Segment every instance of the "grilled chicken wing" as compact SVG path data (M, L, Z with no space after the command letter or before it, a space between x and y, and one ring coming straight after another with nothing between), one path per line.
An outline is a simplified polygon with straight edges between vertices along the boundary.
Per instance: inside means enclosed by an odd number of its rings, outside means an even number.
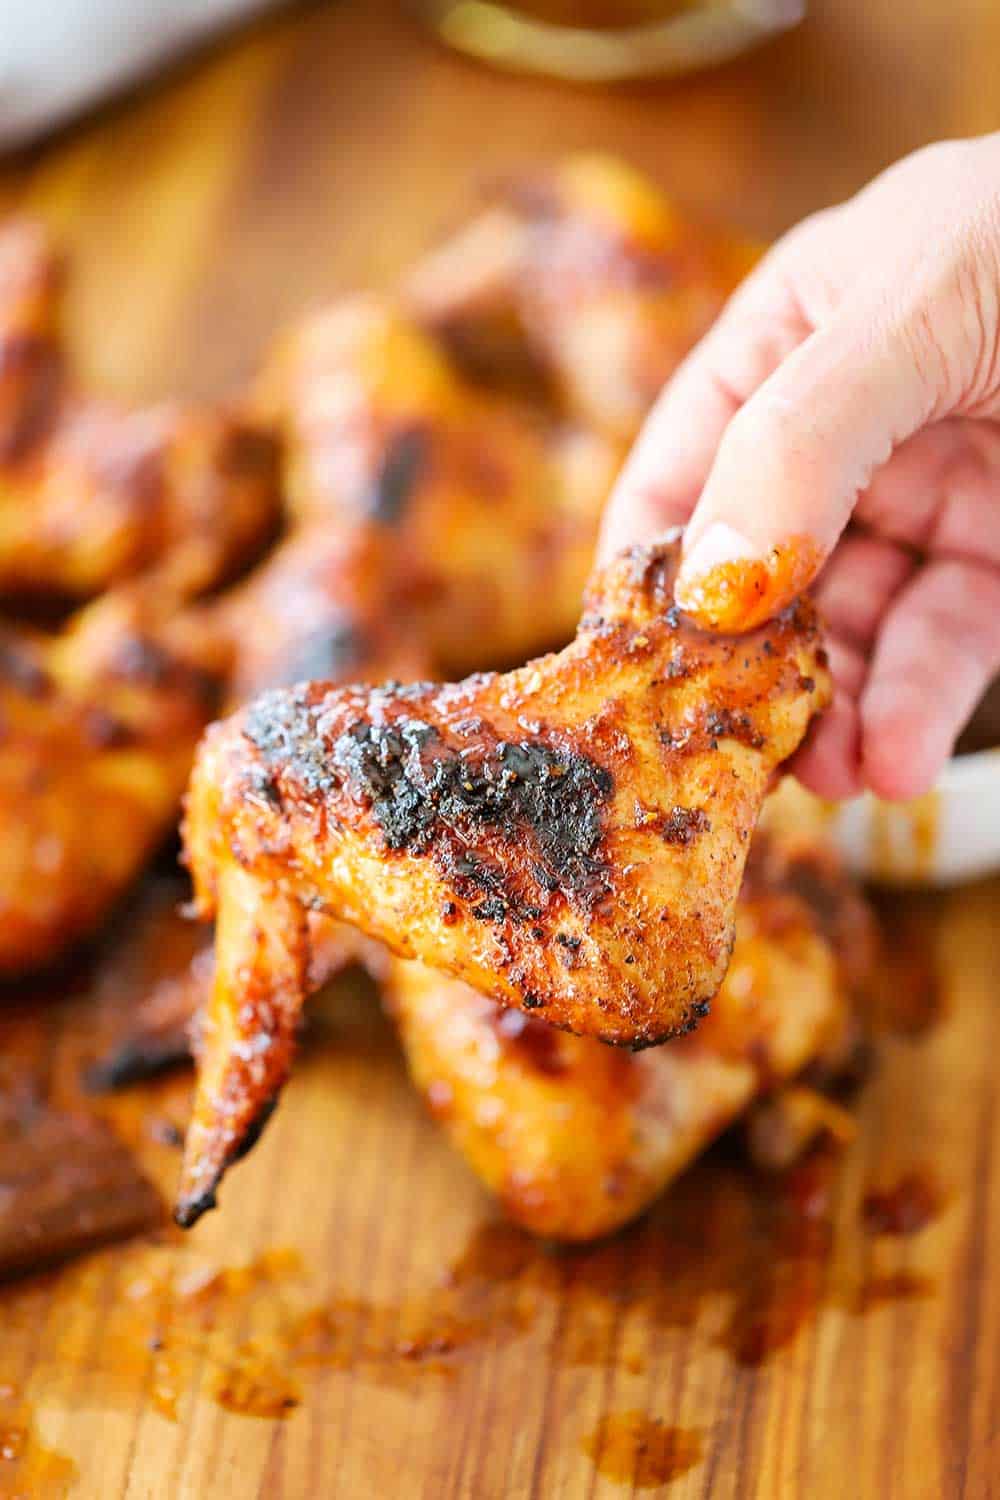
M419 638L441 671L450 676L490 662L506 663L562 642L572 634L592 557L600 513L622 455L618 445L584 429L546 420L505 399L482 394L463 380L435 342L397 312L372 298L357 298L310 319L283 341L259 383L258 410L285 435L285 483L293 520L308 531L381 532L389 567L381 596L399 631Z
M405 285L410 305L474 371L492 382L504 370L515 387L549 386L566 409L594 426L623 438L633 437L664 381L715 319L728 295L751 267L760 252L733 236L690 224L649 180L614 159L590 155L571 158L546 176L515 183L499 191L482 214L419 264Z
M512 1218L536 1234L580 1241L610 1233L638 1215L708 1144L759 1097L751 1131L755 1150L789 1155L821 1126L842 1125L843 1113L831 1100L800 1085L783 1093L779 1085L818 1059L842 1058L855 1031L857 986L871 957L871 918L863 901L837 869L791 858L764 839L750 854L751 875L737 905L736 934L730 966L707 1019L692 1034L637 1055L564 1033L515 1010L504 1011L474 990L418 963L396 961L388 994L412 1075L452 1141ZM853 950L843 953L833 934L837 927L857 934Z
M131 411L76 391L62 355L58 317L59 266L39 226L19 221L0 232L0 589L8 593L85 598L144 569L164 565L174 594L202 592L249 558L273 528L278 509L276 450L273 439L260 425L237 412L170 406Z
M330 690L320 683L266 696L207 734L192 779L186 822L187 851L202 916L217 915L216 972L179 1211L188 1222L213 1200L214 1186L287 1074L296 1018L308 987L310 909L346 919L403 956L418 956L469 981L504 1004L540 1011L554 1024L631 1045L660 1041L703 1015L725 972L749 837L772 772L794 750L830 692L814 615L806 602L755 633L735 639L698 633L670 604L680 545L677 541L625 554L595 579L578 637L565 651L503 676L482 675L452 686Z
M172 827L198 738L218 702L213 644L186 618L171 619L166 600L125 590L90 605L54 640L9 630L0 639L0 827L0 978L54 963L74 943L94 933Z

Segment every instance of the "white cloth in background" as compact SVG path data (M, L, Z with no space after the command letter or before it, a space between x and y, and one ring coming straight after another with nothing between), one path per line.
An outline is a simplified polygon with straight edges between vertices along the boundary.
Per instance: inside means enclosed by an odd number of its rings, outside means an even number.
M0 148L23 144L68 119L109 93L138 79L229 24L275 5L279 0L0 0Z

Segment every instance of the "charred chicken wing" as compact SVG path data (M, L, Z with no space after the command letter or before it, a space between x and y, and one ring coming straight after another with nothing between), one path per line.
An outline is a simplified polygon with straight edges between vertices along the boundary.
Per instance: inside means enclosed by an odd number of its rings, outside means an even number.
M671 604L679 541L625 553L595 579L575 643L507 675L481 675L454 685L332 690L319 683L267 695L205 737L192 781L186 820L187 851L201 915L217 917L216 970L179 1212L188 1222L213 1201L214 1188L287 1075L296 1019L308 988L310 910L345 919L404 957L419 957L464 979L503 1004L537 1012L556 1025L624 1044L647 1045L684 1030L702 1015L724 976L750 833L772 773L794 750L830 692L814 612L805 600L764 628L743 637L708 636L691 627Z

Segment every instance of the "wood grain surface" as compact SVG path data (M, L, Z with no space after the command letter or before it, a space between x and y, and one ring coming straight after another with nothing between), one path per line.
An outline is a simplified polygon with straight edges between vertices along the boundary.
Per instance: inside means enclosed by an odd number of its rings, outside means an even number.
M221 1209L186 1237L169 1229L16 1285L0 1294L0 1498L367 1500L560 1500L669 1492L671 1498L977 1500L1000 1493L1000 1022L996 953L1000 882L904 903L891 985L897 1005L857 1105L860 1138L847 1153L767 1185L723 1149L695 1168L636 1230L588 1251L553 1252L506 1227L422 1111L370 992L347 983L329 996L285 1100L259 1149L226 1181ZM586 91L490 73L440 51L389 3L357 1L282 14L0 170L0 209L27 206L53 224L75 255L69 313L75 353L89 378L126 393L221 392L250 374L272 332L306 305L352 286L387 284L439 225L455 216L474 177L584 146L620 151L650 170L689 206L766 236L852 189L897 155L933 138L1000 127L1000 9L995 0L815 0L800 31L714 74L672 85ZM0 1012L0 1057L67 1099L127 987L98 1001L41 995ZM100 1105L166 1193L173 1185L189 1085L183 1075Z

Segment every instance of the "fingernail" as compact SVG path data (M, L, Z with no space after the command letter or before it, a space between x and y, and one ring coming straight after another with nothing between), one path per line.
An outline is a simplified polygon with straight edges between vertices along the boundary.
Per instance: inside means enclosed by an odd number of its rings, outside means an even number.
M685 550L680 574L681 578L699 576L729 562L737 562L760 557L760 550L743 534L725 522L715 521L697 538L690 550Z
M725 522L716 521L707 528L684 555L675 585L675 598L680 607L704 624L717 629L739 629L742 612L758 597L755 578L767 572L766 563L749 539Z
M735 633L752 630L790 604L808 585L820 567L821 551L809 536L796 536L765 551L724 522L713 522L694 543L689 554L684 557L675 586L675 598L680 607L706 628Z

